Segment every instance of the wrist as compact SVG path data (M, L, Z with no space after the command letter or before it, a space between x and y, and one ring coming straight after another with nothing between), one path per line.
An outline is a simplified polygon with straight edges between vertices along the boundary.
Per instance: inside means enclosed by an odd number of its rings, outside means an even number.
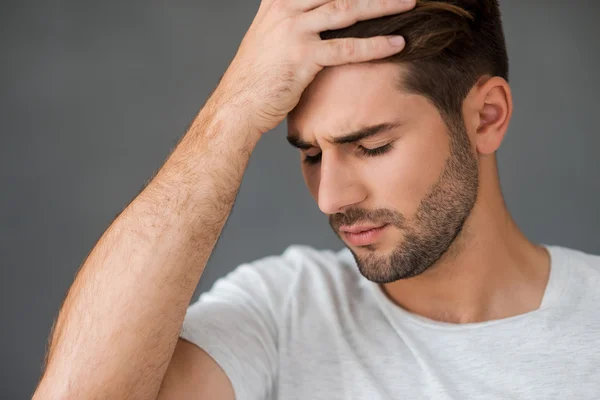
M190 133L192 137L205 136L210 140L216 140L222 138L232 145L248 147L250 151L256 146L263 133L253 122L254 117L249 107L244 106L232 101L224 101L221 97L213 95L202 109L194 120L190 127Z

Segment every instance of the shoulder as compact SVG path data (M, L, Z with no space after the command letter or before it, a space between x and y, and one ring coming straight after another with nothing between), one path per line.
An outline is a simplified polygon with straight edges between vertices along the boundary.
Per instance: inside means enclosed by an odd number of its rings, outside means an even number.
M352 255L348 249L338 250L320 249L304 245L290 245L281 254L268 256L238 267L238 273L245 270L244 275L254 275L258 277L264 290L263 295L272 297L285 309L287 304L299 302L307 307L315 303L322 304L346 297L360 290L361 278Z
M584 268L590 268L600 273L600 255L585 252L581 250L557 245L551 246L553 256L558 256L562 258L567 264Z
M353 255L346 249L337 251L326 249L320 249L303 245L290 245L280 254L267 256L239 265L229 273L216 281L211 289L200 296L197 307L207 307L199 304L210 304L214 308L218 303L225 307L237 307L263 310L275 320L283 320L291 306L298 312L312 312L328 304L338 302L340 298L352 298L360 288L360 275L355 265Z
M252 271L273 284L285 284L289 289L292 282L297 284L299 280L305 283L314 284L326 281L343 281L355 279L358 271L353 263L353 258L347 249L340 250L320 249L304 245L290 245L281 254L264 257L238 267L237 270L243 270Z
M350 252L346 249L339 251L324 249L318 249L303 245L290 245L281 254L267 256L248 262L240 264L230 272L215 281L211 288L200 295L199 300L204 301L234 304L241 302L246 303L249 298L254 302L265 303L277 308L283 306L290 297L303 297L314 298L313 294L341 294L340 291L352 290L349 286L358 281L358 272Z
M556 245L548 246L551 251L551 255L553 259L553 264L557 263L558 265L562 266L567 270L570 277L578 280L585 285L600 283L600 255L589 253L578 249Z

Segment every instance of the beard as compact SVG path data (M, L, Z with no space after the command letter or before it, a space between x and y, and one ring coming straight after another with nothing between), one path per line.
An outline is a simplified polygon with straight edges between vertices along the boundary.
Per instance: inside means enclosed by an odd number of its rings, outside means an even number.
M350 209L346 212L330 215L329 222L336 234L341 238L338 228L342 225L351 225L358 222L372 222L378 224L389 224L404 232L404 239L388 254L378 253L373 245L362 247L370 251L368 255L359 255L350 248L361 274L369 280L378 283L387 283L416 276L426 271L440 259L457 239L476 201L479 183L478 165L476 156L471 149L467 133L461 120L459 124L449 124L450 134L450 154L439 177L421 201L410 224L403 215L395 211L384 209L370 211L357 208Z

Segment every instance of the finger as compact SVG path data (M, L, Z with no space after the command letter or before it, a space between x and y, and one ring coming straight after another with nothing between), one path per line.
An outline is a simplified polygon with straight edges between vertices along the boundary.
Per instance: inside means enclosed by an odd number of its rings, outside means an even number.
M259 10L264 10L268 9L275 0L261 0L259 7Z
M365 20L396 14L410 10L415 6L417 0L333 0L311 11L305 13L298 16L299 26L308 31L315 32L338 29L352 25L358 21Z
M314 9L332 1L333 0L289 0L292 4L292 8L295 10L306 12Z
M393 36L397 39L397 44L390 40L391 36L378 36L370 38L348 38L324 40L319 44L316 56L316 62L323 67L340 65L350 63L364 62L387 57L397 53L403 49L405 45L404 39L400 36Z
M332 1L333 0L263 0L264 3L266 1L270 3L264 6L265 10L272 8L277 9L281 13L288 16L302 14L312 10Z
M266 15L271 7L276 3L275 6L278 7L289 8L289 0L261 0L259 7L254 19L255 22L260 22Z

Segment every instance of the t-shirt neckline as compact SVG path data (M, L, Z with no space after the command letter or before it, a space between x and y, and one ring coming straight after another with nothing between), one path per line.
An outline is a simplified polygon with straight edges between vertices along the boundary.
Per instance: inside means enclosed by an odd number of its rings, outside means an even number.
M566 287L570 270L568 267L568 255L558 246L553 246L545 244L539 244L548 250L550 257L550 264L549 277L542 298L540 305L537 309L519 315L498 319L480 322L466 323L451 323L434 320L411 312L392 302L386 295L378 284L367 279L360 275L361 282L372 293L380 308L389 319L410 321L416 324L438 329L457 330L480 328L500 324L513 322L539 314L543 310L548 308L558 303L560 298ZM345 256L350 258L353 265L357 269L354 257L349 249L345 248L343 251Z

